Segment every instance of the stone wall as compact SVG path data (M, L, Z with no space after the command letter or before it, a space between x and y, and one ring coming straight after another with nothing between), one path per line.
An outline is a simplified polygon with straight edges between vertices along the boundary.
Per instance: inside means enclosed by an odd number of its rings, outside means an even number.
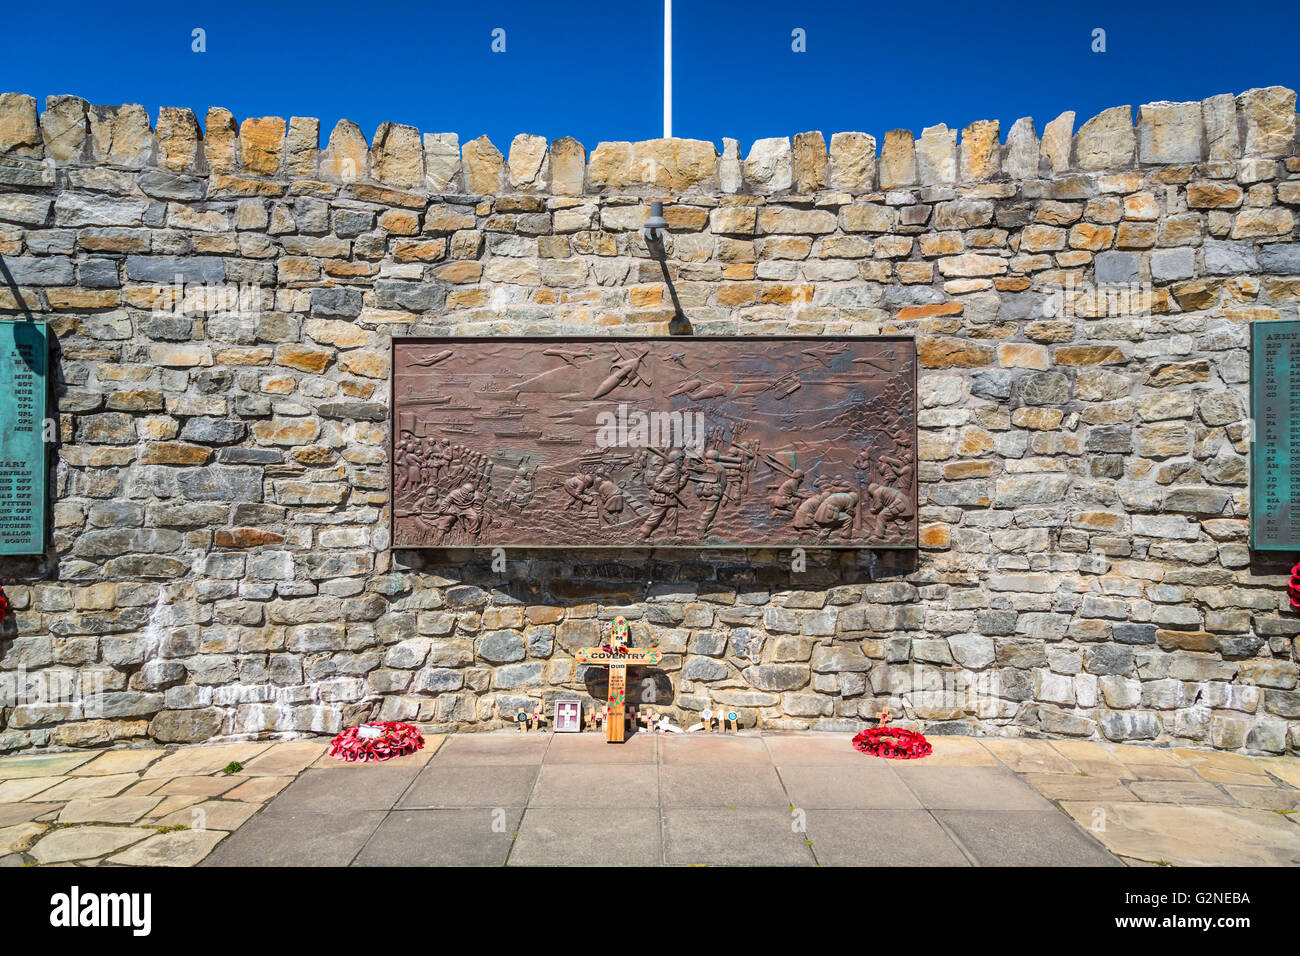
M1253 561L1247 546L1248 323L1295 316L1300 294L1295 93L1275 87L1192 102L1109 109L1077 127L1068 112L1042 128L1022 118L1002 141L997 122L887 133L882 142L857 132L758 141L743 160L734 140L599 144L519 135L507 149L384 123L370 142L346 120L320 149L318 121L207 114L203 133L189 110L102 107L71 97L0 96L0 308L8 319L46 318L57 337L50 550L44 559L0 559L0 578L16 608L1 635L0 749L337 729L366 716L414 719L444 728L499 727L522 703L605 692L572 658L615 613L631 618L636 640L665 650L663 667L631 684L685 721L710 702L737 707L748 727L850 729L868 724L885 704L927 730L1187 742L1232 750L1300 752L1299 621L1287 604L1284 569ZM805 571L777 551L517 552L495 570L488 552L390 552L387 528L387 351L391 334L665 333L679 311L696 333L915 334L919 343L921 551L915 556L809 552ZM639 235L649 197L669 200L665 262L652 259Z

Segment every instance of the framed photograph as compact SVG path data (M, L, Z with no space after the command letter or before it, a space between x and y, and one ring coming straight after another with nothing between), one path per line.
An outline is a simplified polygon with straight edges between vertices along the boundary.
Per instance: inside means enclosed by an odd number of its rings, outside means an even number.
M555 702L554 721L554 731L558 733L580 733L582 728L581 719L581 700L559 700Z

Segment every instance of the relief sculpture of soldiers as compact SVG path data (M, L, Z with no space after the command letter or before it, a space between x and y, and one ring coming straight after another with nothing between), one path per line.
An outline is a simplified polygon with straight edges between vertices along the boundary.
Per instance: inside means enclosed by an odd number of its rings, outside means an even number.
M393 345L392 485L395 548L515 546L698 546L909 548L917 544L916 358L913 340L901 337L781 338L751 337L651 338L395 338Z

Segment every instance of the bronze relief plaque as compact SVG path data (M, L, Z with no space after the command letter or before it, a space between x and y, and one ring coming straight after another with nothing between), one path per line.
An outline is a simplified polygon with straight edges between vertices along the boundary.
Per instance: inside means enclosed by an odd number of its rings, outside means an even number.
M399 337L392 340L392 547L796 547L913 548L917 546L916 351L911 337L734 337L571 337Z

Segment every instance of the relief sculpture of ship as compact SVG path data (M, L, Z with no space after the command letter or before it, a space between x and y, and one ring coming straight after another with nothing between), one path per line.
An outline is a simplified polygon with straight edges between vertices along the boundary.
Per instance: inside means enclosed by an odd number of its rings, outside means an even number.
M913 548L917 545L916 357L913 339L902 337L746 337L652 338L394 338L393 345L392 521L394 547L796 547Z

